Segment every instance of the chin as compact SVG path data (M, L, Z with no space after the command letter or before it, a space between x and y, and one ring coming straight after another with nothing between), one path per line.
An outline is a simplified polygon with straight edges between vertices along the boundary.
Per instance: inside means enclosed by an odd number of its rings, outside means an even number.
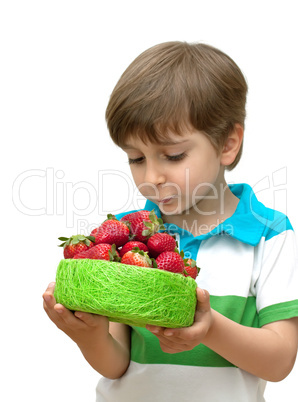
M171 216L182 215L183 213L183 209L180 207L176 205L169 205L159 204L159 207L162 214L166 216Z

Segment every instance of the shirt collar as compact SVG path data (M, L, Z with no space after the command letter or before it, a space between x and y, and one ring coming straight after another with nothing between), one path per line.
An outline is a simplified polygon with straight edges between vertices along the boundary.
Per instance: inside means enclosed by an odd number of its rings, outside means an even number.
M232 192L239 200L236 210L233 215L208 233L197 237L198 239L203 240L215 235L226 234L236 239L253 246L256 246L260 241L268 222L267 208L260 202L258 200L254 193L253 189L247 184L234 184L228 186ZM161 213L157 205L148 200L145 205L145 210L150 210L154 209L157 216L161 218ZM184 230L177 227L177 232L183 232Z

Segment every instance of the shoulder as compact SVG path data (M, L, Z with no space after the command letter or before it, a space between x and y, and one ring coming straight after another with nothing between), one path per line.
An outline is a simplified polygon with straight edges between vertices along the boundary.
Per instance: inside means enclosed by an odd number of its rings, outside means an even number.
M262 238L268 240L289 230L293 232L293 228L287 215L284 213L264 205L257 197L254 191L254 189L247 184L242 183L230 186L231 190L240 200L236 212L233 217L234 219L235 227L237 225L242 234L242 237L248 236L251 244L257 245Z
M268 240L289 230L293 232L293 228L289 219L287 215L279 211L270 208L266 208L266 211L264 225L264 232L263 234L266 240Z

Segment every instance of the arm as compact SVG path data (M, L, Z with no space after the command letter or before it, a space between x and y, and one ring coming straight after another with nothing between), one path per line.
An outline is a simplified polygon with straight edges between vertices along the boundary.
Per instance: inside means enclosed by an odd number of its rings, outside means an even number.
M130 362L130 332L129 327L123 324L110 323L107 317L80 312L73 313L60 304L56 304L54 296L54 284L51 283L43 295L44 301L44 308L50 319L77 344L86 359L92 367L102 375L108 378L115 379L120 377L124 374L128 367Z
M202 343L238 367L252 374L264 379L271 381L279 381L286 377L292 369L296 358L298 341L298 318L280 321L265 325L261 328L250 328L236 323L210 308L209 293L198 288L197 293L198 301L194 324L190 328L172 329L165 329L160 327L148 326L146 327L159 338L160 344L163 351L169 353L174 353L192 349L200 343Z

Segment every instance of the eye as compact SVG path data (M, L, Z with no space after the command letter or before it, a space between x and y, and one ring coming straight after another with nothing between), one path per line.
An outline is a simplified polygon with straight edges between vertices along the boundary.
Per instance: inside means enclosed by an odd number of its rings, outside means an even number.
M179 161L185 158L188 155L185 153L180 153L182 154L174 155L168 155L166 156L169 161Z
M132 164L139 164L143 162L145 158L143 157L140 157L138 158L133 159L131 158L128 159L128 163L131 165Z

